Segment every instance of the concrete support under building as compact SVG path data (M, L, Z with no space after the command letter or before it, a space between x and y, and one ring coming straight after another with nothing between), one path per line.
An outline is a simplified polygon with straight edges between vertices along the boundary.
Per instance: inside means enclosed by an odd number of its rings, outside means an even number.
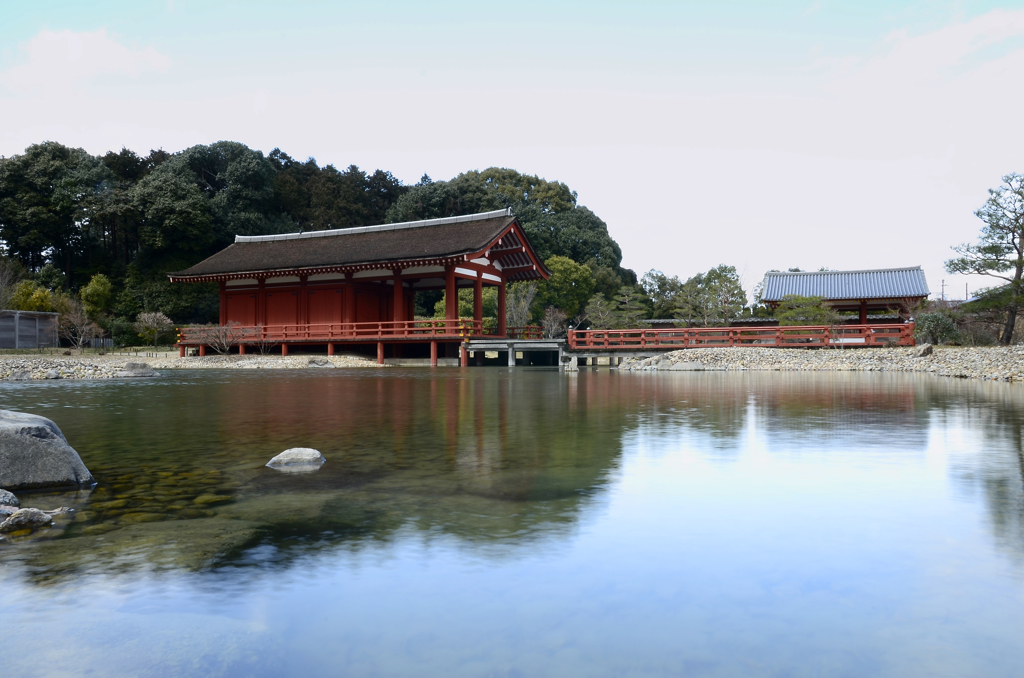
M514 345L510 344L508 348L508 363L507 363L509 367L516 367L516 351Z

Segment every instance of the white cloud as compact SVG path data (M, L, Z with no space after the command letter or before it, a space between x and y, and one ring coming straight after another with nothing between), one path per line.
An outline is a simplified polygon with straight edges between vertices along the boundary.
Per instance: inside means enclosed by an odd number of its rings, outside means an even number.
M152 47L141 49L124 45L109 36L104 28L94 32L51 31L43 30L28 43L24 50L26 58L23 62L0 73L0 83L18 91L60 88L75 84L84 84L101 75L117 75L135 78L146 72L160 72L168 70L171 65L170 59Z

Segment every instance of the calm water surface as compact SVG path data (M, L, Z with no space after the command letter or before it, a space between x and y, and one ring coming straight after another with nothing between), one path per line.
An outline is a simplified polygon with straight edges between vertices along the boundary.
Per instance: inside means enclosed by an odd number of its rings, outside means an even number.
M92 492L21 495L26 506L75 506L77 515L38 537L17 537L0 544L1 675L6 676L1020 676L1024 655L1024 388L910 375L746 373L632 374L485 369L178 372L147 381L0 384L0 406L54 418L100 483ZM286 474L262 467L270 457L290 446L316 447L329 461L315 474Z

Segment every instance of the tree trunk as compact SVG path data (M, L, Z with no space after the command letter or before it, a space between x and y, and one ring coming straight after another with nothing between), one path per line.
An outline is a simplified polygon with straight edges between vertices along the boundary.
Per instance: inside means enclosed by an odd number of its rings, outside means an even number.
M1009 308L1005 327L999 342L1005 346L1009 346L1011 342L1017 314L1017 307L1015 304Z

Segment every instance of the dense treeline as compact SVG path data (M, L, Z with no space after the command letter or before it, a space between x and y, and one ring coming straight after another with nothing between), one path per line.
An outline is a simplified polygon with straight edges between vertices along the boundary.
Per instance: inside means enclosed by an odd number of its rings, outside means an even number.
M0 251L7 281L4 306L29 310L65 310L67 303L81 304L104 330L131 334L132 321L144 313L162 313L178 324L216 321L218 301L214 285L170 284L165 273L186 268L230 244L235 236L327 229L455 215L512 207L544 260L563 258L587 273L586 297L567 311L578 313L594 291L613 299L623 286L636 286L637 275L621 266L622 253L601 218L577 202L577 194L565 184L498 168L463 173L449 181L434 181L427 177L409 187L383 169L368 173L353 165L343 170L318 164L314 158L299 162L277 148L268 155L234 141L195 146L173 154L158 149L143 156L127 148L97 156L52 141L33 145L19 155L0 159ZM529 310L530 320L538 320L546 306L565 301L543 289ZM421 313L431 314L438 295L425 295L417 304Z

